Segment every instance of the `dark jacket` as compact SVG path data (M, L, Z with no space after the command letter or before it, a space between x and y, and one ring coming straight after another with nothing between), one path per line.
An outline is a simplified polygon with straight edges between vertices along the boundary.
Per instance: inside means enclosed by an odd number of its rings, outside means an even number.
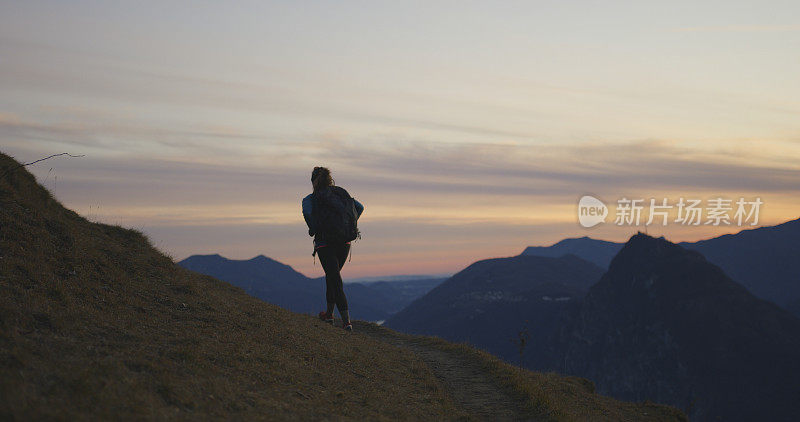
M319 238L313 225L312 217L313 192L302 199L302 213L309 230L309 235L314 237L314 243L316 249L325 245L325 240ZM359 201L354 199L354 203L357 214L356 218L358 219L364 210L364 206Z

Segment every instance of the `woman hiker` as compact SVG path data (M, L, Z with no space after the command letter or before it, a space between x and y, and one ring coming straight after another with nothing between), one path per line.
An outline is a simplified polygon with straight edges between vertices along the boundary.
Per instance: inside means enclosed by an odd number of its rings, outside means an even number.
M350 250L350 242L361 236L357 228L357 220L365 208L361 203L349 196L346 190L335 185L329 169L322 167L314 167L311 177L313 192L302 199L302 212L309 229L308 234L314 237L314 254L318 254L320 262L325 272L327 309L319 313L319 318L332 325L334 321L333 315L334 307L338 308L345 330L352 331L347 301L343 288L343 283L340 271L344 264Z

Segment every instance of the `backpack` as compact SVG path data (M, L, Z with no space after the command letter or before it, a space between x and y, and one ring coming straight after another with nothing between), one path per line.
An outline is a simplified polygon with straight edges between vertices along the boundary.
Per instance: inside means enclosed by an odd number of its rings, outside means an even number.
M318 240L331 243L345 243L361 238L357 223L358 216L354 200L345 189L337 186L330 186L314 193L312 199L312 220Z

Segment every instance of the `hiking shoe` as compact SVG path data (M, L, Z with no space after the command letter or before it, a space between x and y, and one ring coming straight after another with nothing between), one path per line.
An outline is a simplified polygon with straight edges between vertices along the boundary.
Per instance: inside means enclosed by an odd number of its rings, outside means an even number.
M348 323L343 323L343 329L344 329L351 332L353 331L353 327L351 322L346 322Z
M324 322L331 324L335 323L334 322L334 319L332 313L330 314L324 311L323 311L318 314L318 315L320 319Z

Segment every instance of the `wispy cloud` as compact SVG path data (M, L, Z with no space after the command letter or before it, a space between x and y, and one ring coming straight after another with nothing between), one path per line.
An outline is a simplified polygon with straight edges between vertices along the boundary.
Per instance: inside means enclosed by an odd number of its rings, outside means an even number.
M792 24L751 24L747 25L715 25L701 26L681 27L673 29L673 31L680 32L716 32L720 33L739 32L796 32L800 31L800 25Z
M425 17L406 5L341 4L298 8L264 2L262 14L213 4L200 9L172 2L162 15L111 3L100 5L17 2L0 13L0 148L26 162L63 150L87 155L77 160L53 160L30 169L59 197L68 206L95 219L144 228L159 245L178 255L216 251L240 258L265 253L299 266L310 263L299 201L310 190L309 171L315 165L330 165L337 180L367 205L364 272L400 270L412 262L440 272L488 255L517 253L524 245L584 233L574 222L575 200L588 192L609 201L628 195L764 195L766 222L792 218L800 206L800 137L796 49L798 24L774 24L776 16L797 16L796 3L757 8L693 6L692 20L675 29L676 5L637 7L563 2L503 8L477 3L453 10L445 5L427 4ZM621 240L629 231L609 227L596 232ZM704 228L672 233L687 238L714 231ZM190 12L199 18L176 25L173 18ZM705 25L722 22L755 22L750 25Z

